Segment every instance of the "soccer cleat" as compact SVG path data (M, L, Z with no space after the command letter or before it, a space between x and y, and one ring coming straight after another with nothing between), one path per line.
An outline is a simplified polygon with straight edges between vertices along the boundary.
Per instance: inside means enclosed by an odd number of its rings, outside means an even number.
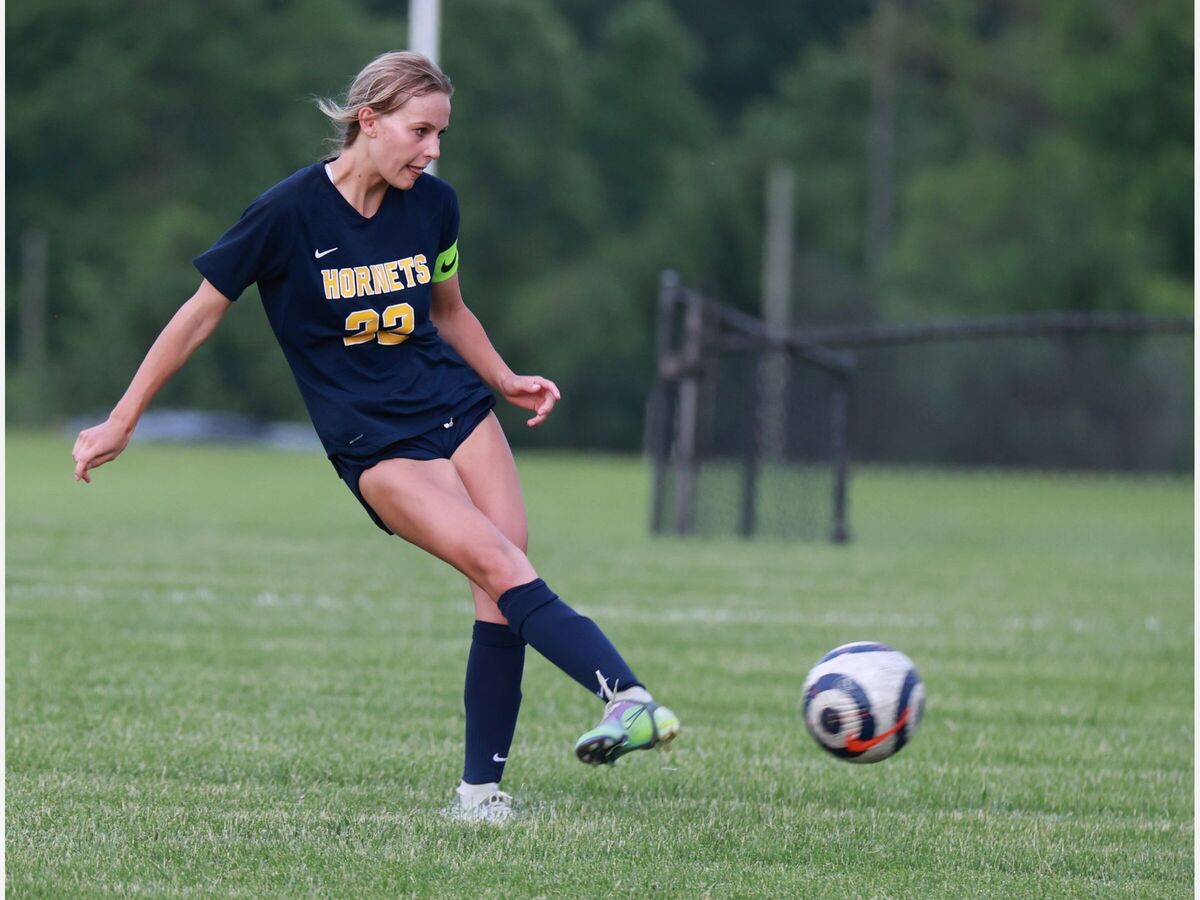
M681 728L679 719L671 710L654 702L617 698L597 672L604 693L608 700L602 720L597 726L579 738L575 746L575 753L580 760L591 765L612 764L623 755L634 751L655 748L668 749L670 743L679 733Z
M513 816L513 799L511 795L498 789L498 785L492 784L486 785L460 785L456 791L457 802L452 816L460 821L481 822L500 824L507 822Z

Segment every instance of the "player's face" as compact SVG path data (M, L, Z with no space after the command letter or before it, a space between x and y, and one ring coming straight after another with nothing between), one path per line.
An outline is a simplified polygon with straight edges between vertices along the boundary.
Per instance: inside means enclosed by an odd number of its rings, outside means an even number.
M378 117L375 138L371 142L371 154L381 176L393 187L402 190L410 189L429 163L439 158L441 138L448 126L451 109L449 96L439 92L411 99L401 108Z

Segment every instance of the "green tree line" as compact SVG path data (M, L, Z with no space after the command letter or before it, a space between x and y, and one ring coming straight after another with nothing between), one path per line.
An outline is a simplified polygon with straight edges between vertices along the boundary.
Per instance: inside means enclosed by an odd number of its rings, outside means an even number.
M706 0L444 0L442 64L458 88L439 172L460 191L464 293L513 367L555 378L567 399L538 438L541 443L618 450L638 447L645 396L652 379L657 273L671 267L726 302L753 311L759 304L764 173L781 162L796 172L797 320L818 323L1062 309L1190 312L1192 285L1192 6L1180 0L1116 3L1105 0L893 0L735 5ZM20 0L8 5L7 401L10 421L44 421L113 404L155 335L198 282L189 260L207 248L260 191L324 153L329 129L311 98L341 95L357 70L376 53L406 45L404 3L234 0L163 4L132 0ZM273 418L304 417L297 391L251 291L161 397L159 404L235 410ZM46 367L24 366L21 334L22 241L33 232L48 240Z

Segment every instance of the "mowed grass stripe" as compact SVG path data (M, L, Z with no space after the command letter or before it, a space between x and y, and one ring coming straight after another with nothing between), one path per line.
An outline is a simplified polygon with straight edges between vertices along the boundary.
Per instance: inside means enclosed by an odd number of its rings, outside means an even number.
M1191 481L878 471L856 473L851 496L855 543L848 547L646 538L647 472L639 460L523 455L520 462L531 514L534 562L559 593L604 625L652 688L684 716L685 734L672 754L638 754L608 771L579 767L569 745L599 712L595 701L534 655L527 664L523 713L504 786L520 798L522 814L509 830L467 827L441 816L461 765L461 679L472 612L459 575L374 529L322 458L241 448L137 446L87 488L70 482L69 440L16 433L8 438L7 889L12 896L642 896L962 897L1191 896L1193 891L1192 490ZM889 763L861 768L834 761L809 741L799 716L799 685L808 667L832 645L863 637L892 642L915 659L930 691L926 719L913 743Z

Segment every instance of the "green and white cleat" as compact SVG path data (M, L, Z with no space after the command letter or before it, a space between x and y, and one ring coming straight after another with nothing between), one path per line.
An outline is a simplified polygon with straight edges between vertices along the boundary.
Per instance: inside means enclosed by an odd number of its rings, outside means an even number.
M650 700L622 699L613 695L601 677L601 684L608 699L603 718L597 726L580 737L575 744L575 753L580 760L591 765L613 764L622 756L630 752L655 748L668 749L672 740L679 734L681 727L678 717L669 709Z

